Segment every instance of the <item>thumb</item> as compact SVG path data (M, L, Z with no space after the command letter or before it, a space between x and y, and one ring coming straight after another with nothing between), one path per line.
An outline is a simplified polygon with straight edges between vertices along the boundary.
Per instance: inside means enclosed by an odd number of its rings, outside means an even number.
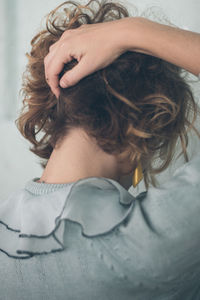
M60 80L60 83L59 83L62 88L66 88L70 86L72 86L76 84L83 78L93 72L93 70L88 67L92 65L85 60L87 59L81 59L77 65L70 70L65 73Z

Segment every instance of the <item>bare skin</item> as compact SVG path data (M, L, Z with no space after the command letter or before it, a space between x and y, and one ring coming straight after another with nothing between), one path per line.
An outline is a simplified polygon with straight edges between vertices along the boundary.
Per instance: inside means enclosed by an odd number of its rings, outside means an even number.
M90 177L103 177L112 179L117 181L127 188L131 185L131 179L129 175L133 171L131 165L127 160L122 162L118 156L108 154L101 150L96 143L95 139L88 136L84 130L79 128L74 128L67 136L61 144L55 147L49 159L46 167L39 181L43 181L47 183L70 183L82 179Z
M200 72L200 34L163 25L153 22L143 18L127 18L110 22L88 25L84 25L77 29L69 30L64 32L60 40L50 47L50 52L45 58L45 74L52 91L58 99L60 91L59 85L63 87L67 87L78 83L83 77L88 75L99 69L104 68L124 52L128 51L135 51L155 56L177 65L197 76ZM133 171L131 166L128 160L122 163L117 156L105 154L97 145L95 141L87 136L84 132L76 128L63 142L59 149L54 149L40 180L50 183L62 183L75 181L82 178L93 177L108 177L116 180L126 187L128 187L127 180L123 181L125 177ZM59 83L58 75L61 71L65 63L69 62L72 58L76 58L79 62L76 67L64 74ZM128 176L128 181L130 184L130 176Z
M108 65L124 52L129 51L139 52L155 56L177 65L190 72L195 75L200 74L200 34L164 25L139 17L136 18L130 17L114 21L103 23L82 25L80 28L65 31L59 40L53 45L50 48L49 54L45 58L45 74L52 91L58 99L60 91L59 85L65 88L78 83L84 77ZM59 83L58 75L63 68L64 64L72 60L74 58L80 62L73 69L65 73Z

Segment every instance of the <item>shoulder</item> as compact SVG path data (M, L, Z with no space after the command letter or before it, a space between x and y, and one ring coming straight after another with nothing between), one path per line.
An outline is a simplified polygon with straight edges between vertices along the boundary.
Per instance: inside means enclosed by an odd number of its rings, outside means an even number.
M122 257L124 253L131 258L128 265L130 272L136 268L145 269L151 278L155 276L166 281L167 274L171 278L177 278L177 282L182 280L187 284L192 284L190 274L193 273L194 277L199 278L200 274L200 218L200 156L199 155L177 170L174 175L169 181L157 188L150 188L147 193L136 197L134 207L125 224L122 224L119 229L121 238L120 245ZM195 284L199 284L199 280Z

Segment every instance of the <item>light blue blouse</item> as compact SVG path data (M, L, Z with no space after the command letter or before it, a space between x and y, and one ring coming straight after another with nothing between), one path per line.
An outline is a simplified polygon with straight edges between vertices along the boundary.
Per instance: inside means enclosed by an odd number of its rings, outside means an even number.
M119 184L111 179L101 178L92 178L84 179L72 184L48 184L35 182L38 178L29 181L21 191L13 193L7 200L0 202L0 300L54 299L81 300L134 300L172 300L200 300L200 156L198 155L189 162L177 169L171 180L157 188L150 188L147 193L141 193L135 198Z

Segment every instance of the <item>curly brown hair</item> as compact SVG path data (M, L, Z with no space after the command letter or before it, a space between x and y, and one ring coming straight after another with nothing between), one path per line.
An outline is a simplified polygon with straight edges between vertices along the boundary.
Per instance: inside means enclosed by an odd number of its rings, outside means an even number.
M77 28L83 24L91 24L115 20L129 16L127 9L119 3L104 1L91 0L88 4L83 6L73 1L66 1L48 15L46 23L46 29L38 33L31 41L32 49L27 56L29 60L24 77L22 92L24 97L22 110L19 117L16 121L17 126L22 135L32 143L31 151L43 159L41 164L44 168L56 144L61 142L71 128L78 127L85 129L88 134L96 139L98 145L107 153L124 155L128 153L135 167L140 159L144 168L144 176L146 187L150 183L155 184L154 175L166 169L173 157L178 139L181 139L182 149L186 162L188 159L186 149L188 142L188 130L192 128L196 130L193 124L195 120L197 108L190 86L182 76L182 69L161 59L141 53L127 51L120 56L110 65L84 78L77 84L66 89L62 89L58 101L51 91L45 79L44 66L44 58L47 54L51 45L57 41L65 30ZM66 64L61 74L74 67L78 63L75 59ZM156 168L153 163L158 157L161 163ZM91 8L94 3L98 4L98 9ZM41 139L37 140L38 133L43 133Z

